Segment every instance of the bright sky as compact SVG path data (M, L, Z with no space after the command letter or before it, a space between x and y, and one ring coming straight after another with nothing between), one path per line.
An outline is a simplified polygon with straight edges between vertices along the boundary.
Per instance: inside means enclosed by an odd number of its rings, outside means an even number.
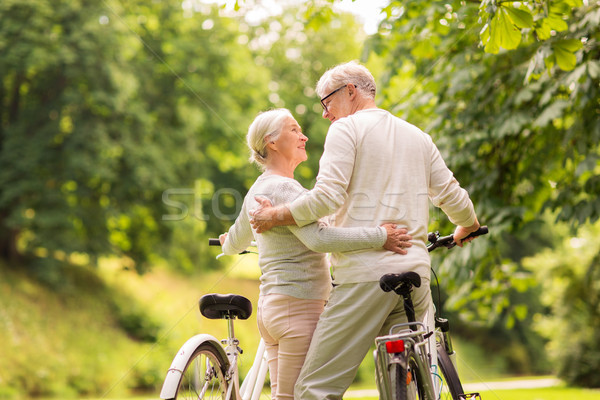
M372 34L377 31L377 27L382 18L381 9L385 6L389 4L389 0L343 0L334 5L334 9L350 12L356 15L359 21L363 23L366 34ZM282 12L281 1L273 0L258 0L259 5L246 14L246 17L250 19L261 19L268 15L274 15ZM199 0L204 3L211 3L226 4L226 9L233 9L233 5L235 4L235 0ZM295 0L286 0L290 2Z
M359 21L363 23L366 33L370 35L377 32L377 27L379 23L383 18L381 11L383 7L387 6L389 4L389 0L357 0L353 1L349 0L343 0L333 8L350 12L356 15Z

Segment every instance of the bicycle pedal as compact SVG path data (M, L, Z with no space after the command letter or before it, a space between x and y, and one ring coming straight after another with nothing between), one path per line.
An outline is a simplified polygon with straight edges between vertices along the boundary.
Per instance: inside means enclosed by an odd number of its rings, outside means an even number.
M481 400L481 397L479 393L466 393L464 394L460 394L459 397L460 400Z

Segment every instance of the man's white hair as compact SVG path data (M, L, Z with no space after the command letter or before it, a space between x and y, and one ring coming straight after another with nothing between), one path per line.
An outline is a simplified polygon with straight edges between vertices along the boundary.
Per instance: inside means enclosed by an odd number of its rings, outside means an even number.
M355 61L351 61L346 63L340 64L333 67L326 71L319 80L316 86L316 92L320 97L324 97L332 91L350 83L356 86L359 92L364 96L368 98L374 99L376 92L376 83L370 71L364 66Z

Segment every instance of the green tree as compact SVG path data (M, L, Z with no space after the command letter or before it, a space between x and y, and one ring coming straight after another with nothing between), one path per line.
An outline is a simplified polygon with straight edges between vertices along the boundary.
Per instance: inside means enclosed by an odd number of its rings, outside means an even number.
M382 106L423 128L434 136L448 164L473 198L482 222L491 226L491 237L477 241L468 249L448 255L441 272L451 296L449 303L474 319L487 321L494 327L509 326L522 337L530 336L531 311L540 306L527 301L527 291L535 282L519 261L553 242L548 238L543 217L545 210L556 211L559 219L570 222L573 227L598 219L600 208L598 201L598 145L600 137L599 115L598 32L600 6L596 4L564 9L561 19L570 29L556 30L545 40L521 40L514 50L488 54L479 47L480 11L475 3L402 1L392 3L389 9L391 13L367 46L373 58L384 64ZM559 61L556 50L567 45L577 62L569 68ZM531 360L535 346L526 346ZM440 219L435 225L451 229ZM478 260L478 265L469 265L469 260ZM512 7L510 2L501 6Z
M554 245L542 217L546 210L555 212L559 220L568 221L574 228L596 220L600 215L598 155L600 138L598 26L600 22L600 6L595 2L567 1L516 2L494 1L433 1L402 0L389 2L377 33L368 39L362 59L378 72L380 105L432 134L442 151L446 161L473 198L482 222L491 226L491 236L477 241L466 250L446 255L440 271L443 285L450 295L448 303L465 317L486 322L496 330L524 339L535 336L530 329L532 314L541 307L532 292L535 281L520 263L522 258L533 254L541 247ZM310 18L329 18L331 9L318 7L314 1ZM542 347L538 344L527 344L523 360L536 358ZM434 213L433 229L451 230L446 220Z
M219 157L225 161L229 151L220 151L218 146L243 133L248 120L246 113L256 100L265 97L258 88L264 87L263 73L256 69L245 47L236 42L237 22L230 18L221 18L213 6L198 12L182 9L180 2L129 2L122 6L117 2L28 0L24 2L7 1L0 4L0 84L0 257L14 260L20 255L42 255L51 259L75 253L85 253L93 259L103 255L124 255L132 258L140 270L153 255L164 254L178 225L163 222L163 216L169 213L164 204L164 192L171 188L193 188L197 179L213 180Z
M319 166L319 160L322 153L325 138L330 122L322 117L322 109L317 95L314 90L318 80L325 71L332 66L353 59L359 59L362 50L360 44L364 36L360 26L352 15L348 14L337 15L335 19L326 19L306 25L301 22L309 9L305 6L287 8L282 14L271 17L254 26L249 26L256 62L266 66L270 70L269 96L271 107L287 107L292 111L309 140L307 147L309 158L307 162L301 164L296 171L296 178L307 188L312 188Z
M600 387L600 381L595 373L600 367L600 333L600 250L596 239L600 231L598 223L581 228L577 237L569 237L568 228L564 224L554 227L553 231L559 237L567 237L558 242L556 246L524 260L524 264L536 277L542 290L541 301L552 313L539 313L535 320L535 327L548 341L547 350L557 367L559 376L572 385L592 387Z

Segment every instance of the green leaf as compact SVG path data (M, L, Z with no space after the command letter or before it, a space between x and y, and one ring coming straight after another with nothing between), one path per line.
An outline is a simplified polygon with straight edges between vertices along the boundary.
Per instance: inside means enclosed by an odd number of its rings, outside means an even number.
M567 23L563 20L561 15L553 14L555 13L550 13L550 15L545 19L548 23L551 29L556 30L554 31L560 32L564 31L568 29L568 27Z
M600 62L595 60L590 60L587 64L587 69L588 73L592 79L597 79L600 75Z
M507 12L510 18L515 25L520 28L533 28L533 17L531 13L527 10L523 9L519 9L508 6L503 7Z
M535 32L539 40L544 41L550 38L552 29L546 18L542 19L538 26L535 27Z
M528 308L526 304L521 304L514 307L514 314L517 319L521 321L523 321L526 317L528 312Z
M517 48L521 40L521 32L517 29L508 16L505 7L501 7L494 16L491 23L491 37L490 42L493 42L497 46L510 50Z
M555 54L552 54L545 58L544 59L544 63L548 72L549 74L556 61L556 59Z
M555 54L556 62L559 68L565 71L569 71L574 69L576 65L576 58L574 54L564 49L559 47L560 48L555 48L554 52Z
M577 51L583 47L583 45L581 41L576 39L565 39L567 40L563 40L557 41L554 45L554 47L559 47L563 48L568 51L573 52Z
M480 37L481 41L484 46L484 50L486 53L497 54L499 50L498 42L495 40L491 40L491 34L490 23L486 23L484 27L480 33Z
M568 102L560 100L561 101L556 101L548 106L544 110L534 122L533 125L535 127L539 127L541 128L547 126L554 119L562 117L564 111L568 106Z
M567 39L558 41L552 45L555 55L557 64L562 70L569 71L574 69L576 65L576 57L574 52L578 50L582 47L582 43L576 39Z

